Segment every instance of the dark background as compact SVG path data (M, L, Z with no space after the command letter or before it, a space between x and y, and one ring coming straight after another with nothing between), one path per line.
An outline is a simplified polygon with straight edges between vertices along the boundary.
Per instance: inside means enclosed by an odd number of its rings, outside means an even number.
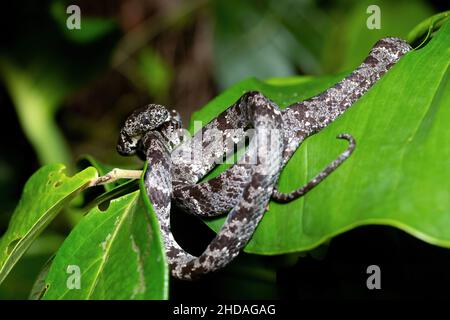
M119 157L114 150L120 124L132 110L151 101L178 109L186 124L191 114L231 84L250 76L261 78L327 74L350 70L360 62L376 38L387 35L403 36L423 19L435 13L449 9L448 1L349 1L275 0L253 1L179 1L175 0L85 1L31 1L24 0L2 5L0 36L0 121L0 235L4 232L27 178L44 163L64 161L74 173L77 161L83 154L89 154L103 162L122 167L140 166L139 160ZM170 296L175 299L247 298L263 298L314 299L318 298L345 299L449 298L450 251L429 245L393 228L378 226L367 226L350 231L308 254L262 257L243 254L225 270L193 283L171 281ZM79 217L65 211L38 240L0 288L0 298L18 299L27 297L30 288L43 263L56 250ZM175 235L192 253L200 253L213 234L207 227L195 218L176 214L174 220ZM81 7L82 32L76 35L65 29L65 7L73 2ZM370 3L381 6L382 30L371 32L365 27L366 9ZM372 264L380 265L382 290L369 291L366 287L366 267ZM23 114L42 125L36 129ZM23 103L23 96L30 97L31 102Z

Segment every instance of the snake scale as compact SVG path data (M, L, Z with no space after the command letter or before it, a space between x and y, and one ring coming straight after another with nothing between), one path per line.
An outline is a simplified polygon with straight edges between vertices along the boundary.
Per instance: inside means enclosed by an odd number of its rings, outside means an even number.
M282 202L288 202L306 193L340 165L351 153L355 147L355 140L347 133L337 137L348 140L349 146L342 154L305 186L288 194L280 193L276 187L280 172L304 140L325 127L345 111L373 86L383 74L393 66L411 48L405 41L398 38L383 38L376 43L360 66L338 83L316 96L281 109L261 93L254 91L245 93L241 98L201 129L190 139L181 134L181 121L176 111L169 111L163 106L152 104L137 110L129 116L121 130L117 147L118 152L123 155L137 155L148 161L149 167L144 178L146 190L158 218L171 272L174 277L188 280L222 268L235 258L250 239L267 208L270 198ZM198 258L188 253L175 241L170 229L170 211L172 203L197 216L209 217L228 213L226 221L216 236ZM245 154L231 167L213 179L199 183L201 179L228 155L233 154L237 143L242 143L248 137L249 141ZM252 136L245 135L252 129Z

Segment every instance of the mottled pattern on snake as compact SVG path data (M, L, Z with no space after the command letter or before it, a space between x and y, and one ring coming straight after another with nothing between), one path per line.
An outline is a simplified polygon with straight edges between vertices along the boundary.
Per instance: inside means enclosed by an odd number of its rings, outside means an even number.
M397 38L386 38L377 42L364 62L346 78L317 96L289 106L281 111L276 104L257 92L246 93L234 104L210 122L191 139L181 139L177 133L181 125L178 117L157 105L151 105L132 114L121 131L117 151L126 155L137 153L148 160L149 166L145 176L147 192L158 217L172 275L181 279L192 279L202 274L214 271L228 264L248 242L265 211L271 196L277 200L286 202L304 194L322 180L349 156L355 145L353 138L346 134L339 136L350 141L349 149L314 178L307 186L287 195L279 193L275 188L280 172L304 139L321 130L345 111L375 84L377 80L411 48L405 41ZM200 257L195 257L184 251L175 240L170 230L170 215L171 201L193 214L204 216L213 216L230 211L222 228ZM234 151L234 142L242 141L248 127L254 127L255 133L243 158L222 174L206 182L198 183L224 156ZM266 140L271 143L255 143ZM250 158L257 161L251 164Z

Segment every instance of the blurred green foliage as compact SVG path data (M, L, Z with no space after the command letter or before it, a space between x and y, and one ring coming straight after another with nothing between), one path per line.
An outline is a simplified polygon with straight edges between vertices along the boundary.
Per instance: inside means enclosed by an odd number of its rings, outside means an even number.
M319 74L351 70L366 56L371 46L379 39L385 36L396 36L405 38L412 27L432 14L433 10L426 2L403 0L398 1L380 0L346 1L331 2L324 5L325 9L319 6L316 1L306 0L299 1L291 0L285 1L269 0L243 3L237 0L215 2L216 31L214 39L216 80L223 89L248 76L255 76L262 79L270 77L283 77L298 74L299 69L303 74ZM368 17L366 10L369 5L378 5L381 9L381 29L368 29L365 24Z
M137 70L149 93L157 99L162 100L168 95L172 76L172 71L170 67L162 58L159 54L150 47L148 47L143 49L139 52Z
M15 6L10 10L18 15L14 18L19 22L15 29L16 33L4 46L0 52L0 69L2 77L17 111L18 118L27 137L32 144L41 163L50 163L59 162L71 164L72 159L65 140L55 122L55 113L65 99L75 90L79 88L100 71L108 65L108 57L111 53L114 43L118 36L117 29L110 19L104 21L84 19L83 28L68 31L66 26L65 11L66 4L53 1L23 1L14 2Z

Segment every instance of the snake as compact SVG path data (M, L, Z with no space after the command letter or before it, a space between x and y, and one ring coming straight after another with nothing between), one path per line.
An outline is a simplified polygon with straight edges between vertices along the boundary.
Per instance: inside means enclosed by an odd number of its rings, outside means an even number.
M276 189L280 173L304 140L326 127L357 101L403 56L412 49L408 43L400 38L388 37L377 41L365 59L354 71L337 83L319 94L310 98L282 108L258 91L246 92L233 104L190 137L184 132L179 113L157 104L151 104L136 110L126 119L120 131L117 147L118 153L125 156L136 155L149 163L144 175L145 189L158 219L170 272L173 277L184 280L193 280L203 275L223 268L235 258L250 240L268 207L269 201L290 202L304 195L321 182L348 158L357 145L351 134L340 134L336 138L348 140L348 148L303 187L289 193L283 193ZM226 221L200 256L194 256L183 249L172 234L170 224L170 212L173 205L199 217L211 217L227 214ZM233 155L238 144L245 145L245 153L230 167L215 177L208 180L204 179L216 166Z

